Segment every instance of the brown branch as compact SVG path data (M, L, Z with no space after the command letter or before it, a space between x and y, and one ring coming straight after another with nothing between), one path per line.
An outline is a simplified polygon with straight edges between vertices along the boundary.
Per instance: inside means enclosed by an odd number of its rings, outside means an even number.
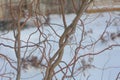
M110 50L114 47L120 47L120 44L114 44L112 45L111 45L97 52L91 53L89 53L82 55L77 58L77 60L81 58L82 57L93 55L94 57L94 55L98 55L108 50Z
M0 53L0 57L6 58L4 59L7 60L7 61L11 67L17 71L17 68L14 66L13 66L11 62L7 56Z
M64 28L67 28L66 20L65 16L64 3L63 2L65 1L61 0L60 0L61 10L60 8L61 12L64 25Z

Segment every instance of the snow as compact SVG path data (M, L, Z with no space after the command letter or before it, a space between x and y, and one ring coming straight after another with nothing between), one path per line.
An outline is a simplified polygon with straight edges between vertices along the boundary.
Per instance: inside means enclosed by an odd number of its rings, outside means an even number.
M93 62L91 63L92 67L80 73L75 79L78 80L86 80L88 77L88 80L115 80L115 79L117 75L119 71L120 73L119 55L120 57L120 47L116 47L114 48L106 51L98 55L81 58L81 60L84 60L89 63L89 61L88 61L90 57L93 58ZM59 37L55 35L54 31L51 29L53 28L57 33L58 35L62 35L64 29L62 25L62 19L60 15L54 14L55 15L50 15L50 22L52 25L52 28L49 27L47 25L43 25L41 29L40 30L44 32L47 35L41 36L41 34L34 26L33 28L31 27L27 29L22 30L21 35L21 39L22 41L21 46L26 46L27 44L32 45L39 43L43 48L44 44L38 42L44 41L46 39L43 37L47 37L51 42L49 43L55 43L51 45L53 47L51 51L50 49L50 45L49 45L45 43L47 48L46 50L46 54L48 54L49 50L48 52L49 49L51 53L50 56L51 56L57 51L58 47L58 43ZM112 13L102 13L88 14L84 14L81 19L82 19L85 25L86 36L84 42L81 44L84 45L89 44L97 40L103 32L106 26L106 23L112 22L112 20L116 17L120 18L119 14L119 12L113 12L115 13L110 12ZM81 30L82 28L77 27L76 33L73 35L72 35L68 45L65 48L64 52L64 56L61 61L65 61L67 63L69 63L73 57L75 48L78 47L79 42L78 42L81 38ZM41 80L43 79L42 75L44 74L45 70L42 66L40 69L37 69L29 65L28 70L22 70L21 80ZM93 53L103 49L108 46L114 43L115 44L120 44L120 38L117 38L117 39L113 41L109 39L111 37L109 37L107 38L108 42L104 43L100 42L99 41L96 45L92 46L91 45L89 49L84 49L80 51L79 52L78 56L89 53ZM14 42L11 40L14 40L13 32L11 30L10 32L4 35L1 35L6 32L0 32L0 44L3 43L10 46L14 47ZM15 53L13 49L8 47L4 47L3 45L0 45L0 55L1 53L9 57L13 60L16 61ZM34 55L41 56L40 51L37 47L30 47L28 48L22 48L21 51L22 57L23 57L25 53L25 57L26 56L33 52ZM6 61L4 62L3 58L0 57L0 69L2 69L2 65L5 63L7 64L6 68L6 72L12 72L16 73L10 66ZM116 26L112 23L107 29L107 32L112 33L120 30L120 25ZM66 16L66 20L68 26L71 23L75 16L75 14L68 14ZM77 69L83 65L79 61L75 67ZM64 74L60 73L55 76L59 78L59 80L62 80L61 75L63 75ZM10 75L7 75L12 77L12 80L15 80L15 77ZM65 65L66 64L60 63L60 64L63 68ZM4 67L3 70L0 71L0 76L4 71ZM54 70L58 71L60 68L58 67ZM5 40L4 38L9 38L9 40ZM67 78L64 80L73 80L71 79L67 79ZM9 80L6 78L2 79L5 80ZM25 43L28 41L29 41L29 43ZM77 23L80 24L80 22ZM55 25L58 24L60 25ZM24 52L27 51L26 53ZM76 74L77 75L78 71Z

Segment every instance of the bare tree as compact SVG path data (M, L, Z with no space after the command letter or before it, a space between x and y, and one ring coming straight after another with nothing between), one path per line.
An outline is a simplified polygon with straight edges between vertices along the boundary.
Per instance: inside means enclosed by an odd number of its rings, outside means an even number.
M0 46L4 47L11 50L14 50L12 55L15 54L15 59L12 59L10 56L6 55L7 51L4 53L0 52L0 61L3 60L4 62L0 68L0 77L4 79L8 79L13 80L11 79L21 80L22 78L22 70L24 69L28 69L29 65L37 69L44 69L44 71L40 74L38 75L42 75L42 79L47 80L52 80L56 79L57 80L62 79L60 80L71 79L76 80L81 73L85 76L87 80L89 79L90 75L86 76L86 71L89 69L94 68L99 68L91 63L94 61L94 56L98 55L112 48L116 47L120 47L120 43L114 43L107 46L99 50L95 50L100 41L101 42L104 43L108 41L108 35L110 40L115 40L115 39L120 37L120 35L119 31L116 33L111 33L107 32L108 27L113 24L113 21L118 20L120 19L116 18L112 19L110 14L110 19L105 23L105 27L103 31L97 39L93 40L94 38L90 37L90 41L88 42L86 41L87 35L92 34L93 30L91 29L87 31L86 32L85 25L92 23L92 21L91 21L87 23L84 22L88 19L88 14L84 20L80 18L85 14L87 9L90 5L90 4L95 2L92 0L69 0L59 0L55 0L56 4L58 4L57 9L59 12L63 24L53 23L48 21L46 26L45 23L47 20L47 16L45 15L52 13L51 11L50 13L50 7L45 5L46 0L29 0L31 1L23 0L17 0L19 1L13 2L12 0L8 0L7 5L9 8L10 12L9 16L10 16L11 23L8 25L10 26L8 31L1 33L0 34L0 39L4 41L5 42L0 42ZM26 25L31 26L35 29L35 30L29 34L26 40L21 39L23 38L25 34L22 34L23 29ZM70 24L67 23L66 14L70 10L71 12L75 13L75 16ZM68 55L72 55L68 62L63 59L64 58L66 54ZM53 25L57 27L62 29L62 33L57 32ZM8 67L8 66L12 68L13 72L7 72L7 69L4 67ZM14 34L10 35L14 37L12 38L4 37L11 32ZM37 33L37 37L35 41L31 40L34 35L36 35ZM53 1L48 1L47 4L51 4L55 2ZM69 48L69 53L67 53L66 52L66 47ZM116 80L118 80L119 76L119 72L116 78ZM11 41L11 44L6 44L5 41L10 43ZM93 19L93 21L97 19L97 17ZM101 70L107 69L103 67ZM86 52L84 54L84 51L88 51L90 52ZM94 50L93 51L89 51L90 49ZM59 78L58 75L62 75ZM43 7L40 6L44 6L44 11L43 8ZM71 7L72 9L74 11L71 11ZM17 2L17 5L15 5L16 3ZM53 7L54 5L50 6ZM68 11L67 6L69 9ZM102 76L101 79L102 80Z
M81 5L79 10L78 10L77 14L72 23L68 26L66 26L66 21L65 23L64 15L63 18L65 29L63 33L60 37L59 42L59 49L57 51L50 60L49 63L49 65L46 71L45 80L51 80L53 75L53 72L55 68L60 62L63 56L64 52L64 48L66 45L70 36L73 34L76 28L77 23L85 10L86 10L89 5L92 1L92 0L91 1L85 0L81 1L82 3L82 5ZM63 5L63 1L61 0L60 3L61 1L61 5ZM63 15L65 14L63 11Z

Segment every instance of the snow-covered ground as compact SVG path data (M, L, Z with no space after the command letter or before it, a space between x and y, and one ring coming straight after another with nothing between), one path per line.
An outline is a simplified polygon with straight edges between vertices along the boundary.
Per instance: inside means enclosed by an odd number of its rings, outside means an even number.
M120 45L120 37L118 37L114 40L111 40L110 37L110 33L119 33L120 31L120 13L118 12L113 12L109 13L104 13L88 14L84 14L82 17L82 19L85 25L85 35L84 42L82 42L82 45L84 45L88 44L97 40L104 31L107 23L114 22L110 24L106 31L109 34L105 33L106 37L105 36L106 41L105 42L99 41L96 45L92 46L91 45L89 49L86 49L79 51L79 56L85 54L90 53L94 53L103 49L108 46L112 44L118 44ZM98 55L94 56L89 56L93 58L93 60L91 64L92 66L93 67L89 68L83 72L79 73L79 74L76 78L75 76L75 80L115 80L117 76L117 75L120 71L120 46L117 47L113 47L115 48L106 51ZM61 16L59 15L50 15L50 21L52 28L44 24L40 30L44 32L46 34L43 36L42 37L40 31L36 28L35 27L22 30L21 33L21 42L22 40L21 46L32 45L39 43L42 47L43 46L45 45L38 42L44 41L45 38L44 37L47 37L50 41L51 46L53 47L51 51L50 56L57 51L58 47L58 43L59 37L57 37L52 29L53 28L57 33L59 35L61 35L63 33L64 29L62 26L58 26L63 24L62 21ZM9 57L13 60L16 61L15 53L13 49L8 47L10 46L9 45L12 47L14 47L14 39L13 32L11 31L7 33L7 31L3 32L0 32L0 54L3 54ZM80 38L81 38L81 29L78 24L77 26L78 26L74 35L72 35L71 40L70 38L69 44L72 44L66 46L64 51L64 55L62 60L66 62L67 63L69 63L74 54L74 51L77 46L78 46ZM43 79L42 75L44 74L44 68L37 69L33 67L29 67L29 69L27 70L22 70L21 79L22 80L41 80ZM15 78L13 74L15 72L5 60L0 56L0 75L1 75L5 72L6 74L2 76L8 76L12 77L12 80L15 80ZM31 53L38 56L39 57L41 56L40 51L40 50L35 47L32 47L28 48L22 48L21 51L22 56L20 57L27 56ZM66 20L68 26L71 23L75 16L75 14L68 14L66 16ZM61 80L61 75L64 75L61 73L57 75L56 75L59 79L60 80ZM49 49L45 51L47 54L50 47L47 43L46 46ZM8 80L8 78L3 78L0 76L0 80ZM84 57L83 60L85 59L86 62L90 62L88 61L88 57ZM76 68L80 67L79 63L77 63ZM72 79L66 78L65 80L74 80ZM63 64L59 64L63 67L66 66ZM7 74L8 72L11 72L11 74ZM11 64L15 65L17 64L13 63ZM58 69L60 68L56 68L56 72ZM31 43L26 43L26 42L30 42ZM4 68L2 67L4 64ZM80 22L77 23L80 24ZM6 33L8 34L3 34ZM4 43L5 45L2 44ZM44 65L44 60L43 63Z

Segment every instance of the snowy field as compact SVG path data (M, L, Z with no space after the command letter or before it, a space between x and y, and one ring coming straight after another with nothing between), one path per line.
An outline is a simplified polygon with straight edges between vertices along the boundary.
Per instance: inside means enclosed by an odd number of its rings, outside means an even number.
M100 41L96 44L92 46L91 45L89 49L82 49L79 53L78 55L82 55L90 53L95 53L100 51L109 46L113 44L116 45L120 45L120 36L115 38L114 40L111 40L110 34L113 33L120 33L120 12L113 12L109 13L104 13L88 14L84 14L82 17L85 27L85 33L84 42L82 42L82 46L83 45L89 44L96 41L104 31L107 25L106 33L104 35L105 41ZM81 59L82 60L86 60L84 61L92 66L81 72L75 74L75 80L112 80L116 80L117 75L120 71L120 46L115 46L117 47L110 48L110 49L105 51L100 54L93 56L89 56L94 60L91 62L89 62L89 58L88 56ZM59 38L57 37L52 29L53 28L57 33L58 35L62 35L64 29L62 26L58 26L63 24L62 20L60 15L50 15L50 22L52 27L51 29L48 25L43 25L41 29L40 30L44 32L48 38L47 38L50 42L51 46L53 47L51 51L50 50L51 54L50 56L57 51L58 47L58 42ZM16 66L16 59L14 50L11 48L9 48L9 46L14 47L14 36L13 31L11 31L7 33L7 31L3 31L5 32L0 32L0 54L3 54L9 57L10 58L13 65ZM34 28L30 27L21 31L21 46L23 46L37 44L39 43L42 47L45 44L40 44L40 42L45 40L44 36L41 36L40 33L37 28L33 27ZM70 44L65 47L64 54L64 55L62 59L64 61L67 63L69 63L74 53L75 48L78 46L81 36L81 28L79 27L80 23L79 21L77 27L75 34L73 34L68 44ZM43 79L42 75L46 72L45 71L44 67L40 68L36 68L29 66L30 67L26 70L22 69L21 80L41 80ZM15 80L14 72L15 73L16 73L14 69L10 67L10 65L4 59L4 58L0 56L0 75L2 75L3 73L7 73L2 77L0 76L0 80L9 80L9 78L5 78L4 76L9 76L13 79L11 80ZM39 49L38 49L35 47L31 47L29 48L22 48L21 51L21 57L25 57L32 53L32 55L35 55L39 57L41 56ZM68 26L71 23L75 16L75 14L69 14L67 15L66 16L66 20ZM61 78L62 73L59 74L55 76L58 77L59 80L63 80ZM77 63L76 68L76 70L80 68L79 67L83 64ZM50 47L50 46L46 44L46 46L48 49L48 50L46 48L46 54ZM74 80L74 79L67 78L64 80ZM63 67L66 66L63 64L59 64ZM46 64L45 60L44 62L43 60L43 64ZM59 69L57 66L56 71ZM2 44L4 43L5 45Z

